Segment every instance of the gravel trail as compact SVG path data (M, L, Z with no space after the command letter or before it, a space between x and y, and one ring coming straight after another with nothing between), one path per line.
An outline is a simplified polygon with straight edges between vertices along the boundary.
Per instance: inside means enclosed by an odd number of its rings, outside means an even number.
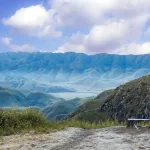
M32 133L27 134L23 135L15 135L3 137L3 140L0 141L0 150L53 150L150 150L150 129L146 128L138 130L132 129L127 129L123 127L113 127L109 128L101 129L90 130L86 130L78 128L68 128L54 133L46 134L42 134L36 135Z

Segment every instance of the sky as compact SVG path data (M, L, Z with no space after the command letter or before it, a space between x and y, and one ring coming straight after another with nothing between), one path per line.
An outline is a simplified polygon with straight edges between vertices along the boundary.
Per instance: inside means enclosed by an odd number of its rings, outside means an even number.
M146 54L150 53L150 0L12 0L14 1L6 0L0 0L0 52L9 52L7 51L16 52L20 51L23 52L33 52L37 51L44 52L62 52L60 53L69 52L85 53L91 55L99 53L104 53L125 55L132 54Z

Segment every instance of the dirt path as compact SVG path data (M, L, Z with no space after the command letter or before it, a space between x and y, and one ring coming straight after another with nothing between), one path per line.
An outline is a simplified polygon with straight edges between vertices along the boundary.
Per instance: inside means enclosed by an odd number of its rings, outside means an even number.
M16 135L5 137L0 142L0 150L8 150L6 149L13 150L150 150L150 129L138 130L140 131L134 130L128 130L122 127L113 127L115 128L110 128L91 130L87 130L76 128L68 128L64 130L49 134L43 134L37 135L30 133L31 134L21 135Z

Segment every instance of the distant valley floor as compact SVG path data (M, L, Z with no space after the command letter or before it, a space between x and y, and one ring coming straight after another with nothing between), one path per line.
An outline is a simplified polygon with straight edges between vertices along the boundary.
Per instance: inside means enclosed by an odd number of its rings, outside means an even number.
M56 97L63 98L66 100L68 100L76 98L91 98L95 97L100 93L98 92L94 92L88 91L90 92L71 92L57 93L49 93L52 95Z
M0 142L0 149L3 150L9 149L12 150L30 150L28 149L37 150L89 150L140 150L144 149L146 150L150 150L150 129L147 128L138 130L132 129L127 129L123 127L112 127L114 128L110 128L91 130L87 130L76 128L68 128L64 130L56 132L57 133L45 134L35 135L31 133L30 134L20 135L15 135L4 137Z

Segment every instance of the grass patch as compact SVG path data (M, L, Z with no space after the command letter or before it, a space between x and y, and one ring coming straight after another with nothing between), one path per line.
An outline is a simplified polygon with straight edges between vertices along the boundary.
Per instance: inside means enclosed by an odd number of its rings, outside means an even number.
M44 128L48 126L48 122L47 121L43 116L41 112L34 109L29 108L27 109L21 110L14 108L10 109L1 109L0 112L0 135L7 135L17 133L23 132L27 132L31 130L37 129Z
M119 126L120 124L116 122L108 120L104 122L94 123L87 122L83 121L71 120L69 121L63 121L53 122L49 123L51 129L52 128L63 129L67 127L74 127L86 129L95 129L109 127L115 126Z
M143 122L138 122L137 125L139 126L146 127L150 127L150 121L141 121Z
M49 122L47 121L40 111L34 109L29 108L27 109L21 110L14 108L10 109L1 109L0 112L0 136L8 135L13 134L22 133L26 133L31 131L35 133L48 133L52 131L61 130L68 127L74 127L86 129L92 129L103 128L108 127L121 125L117 122L112 121L108 120L103 122L92 123L83 121L72 120L69 120ZM126 124L121 124L124 125Z

